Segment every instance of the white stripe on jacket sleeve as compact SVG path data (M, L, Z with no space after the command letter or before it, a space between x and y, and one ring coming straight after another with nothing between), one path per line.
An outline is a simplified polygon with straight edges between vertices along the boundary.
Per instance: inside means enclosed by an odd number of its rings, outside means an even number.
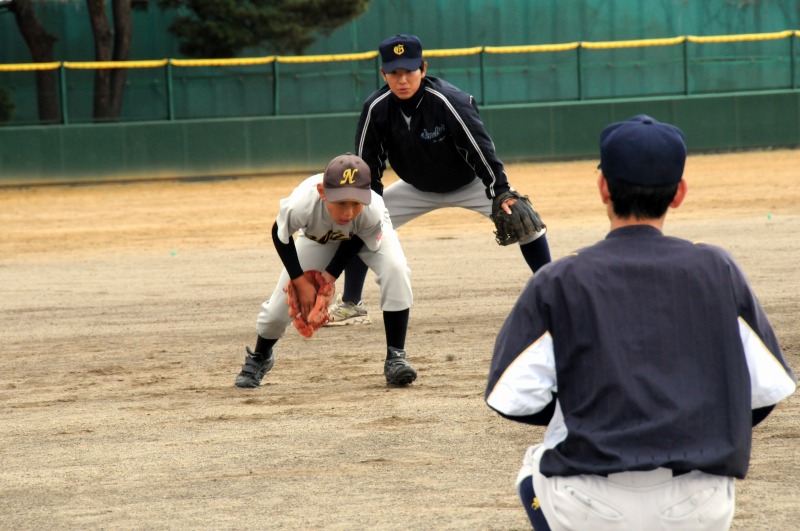
M784 368L749 325L740 316L739 321L739 329L742 342L750 375L752 408L756 409L776 404L794 393L796 389L796 385Z
M557 391L556 374L552 338L548 331L523 351L506 369L495 385L486 401L489 406L499 412L509 416L522 416L531 415L539 412L552 401L553 392Z

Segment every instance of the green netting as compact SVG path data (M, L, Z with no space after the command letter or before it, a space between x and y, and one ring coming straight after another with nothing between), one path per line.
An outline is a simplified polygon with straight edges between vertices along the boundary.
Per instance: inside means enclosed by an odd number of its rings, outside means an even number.
M126 79L120 121L165 120L168 116L167 93L166 87L165 74L163 68L152 68L142 69L126 69L125 77ZM94 88L95 70L67 69L65 73L67 81L66 91L67 115L69 123L91 123L99 120L94 120Z
M279 114L286 115L328 113L349 112L360 109L364 100L378 85L378 74L374 60L364 61L339 61L327 63L295 64L278 63L277 101Z
M485 102L501 104L532 102L542 102L579 99L580 95L578 88L578 56L575 50L563 52L521 53L509 54L487 54L485 58Z
M706 93L782 89L793 88L792 69L792 41L798 37L787 39L747 42L689 44L690 50L689 70L690 90L693 93Z
M399 32L418 33L427 49L607 41L674 37L684 35L722 35L771 32L800 28L800 14L794 0L776 0L768 2L710 2L703 0L549 0L465 0L457 4L444 0L373 0L366 14L328 36L320 36L308 54L334 54L373 51L384 36ZM799 36L771 40L604 49L581 48L556 52L485 54L429 58L429 73L447 80L473 94L482 106L789 89L798 87L796 42ZM129 70L120 121L275 116L359 111L364 98L381 83L375 60L291 64L282 63L251 66L147 68ZM94 51L84 0L45 0L37 4L42 24L59 38L55 49L57 61L91 61ZM135 10L132 60L179 58L177 41L166 31L172 15L161 11L151 1L144 10ZM58 101L67 104L56 122L92 123L93 71L68 69L54 72ZM13 104L13 115L0 125L40 124L35 72L0 72L3 99ZM10 13L0 13L0 63L26 63L31 60ZM245 55L262 55L268 52L252 50Z
M274 78L271 65L253 65L255 66L217 67L173 67L172 71L174 104L174 119L212 118L254 116L269 116L274 114L273 87Z
M683 50L683 45L639 48L626 48L602 50L582 50L582 99L596 99L626 97L646 97L683 94L685 90Z

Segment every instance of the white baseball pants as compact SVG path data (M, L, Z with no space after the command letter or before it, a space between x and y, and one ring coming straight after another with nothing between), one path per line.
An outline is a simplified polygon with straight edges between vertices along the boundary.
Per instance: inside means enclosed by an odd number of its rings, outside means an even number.
M624 472L607 476L587 475L548 478L539 473L539 462L545 450L544 444L530 447L526 453L517 480L517 487L525 479L532 476L535 494L552 531L581 530L605 531L702 530L728 530L733 519L735 504L734 478L711 475L696 471L674 477L671 470L662 468L645 472Z
M401 311L409 308L414 304L410 278L411 274L396 232L392 227L391 222L385 221L380 246L377 251L370 251L365 245L358 255L376 275L376 281L380 287L380 303L382 311ZM280 339L293 319L288 315L288 306L284 289L289 281L289 276L284 267L270 299L264 302L258 316L256 329L259 336L269 339ZM339 242L329 242L322 245L299 234L294 243L303 271L314 270L324 271L339 246Z
M476 178L471 183L451 192L442 193L426 192L420 190L402 180L397 181L386 187L383 193L383 200L390 214L395 229L424 214L440 208L455 207L463 208L477 212L489 218L492 212L492 201L486 197L486 188L480 179ZM518 243L525 244L533 241L546 232L546 228L532 237Z

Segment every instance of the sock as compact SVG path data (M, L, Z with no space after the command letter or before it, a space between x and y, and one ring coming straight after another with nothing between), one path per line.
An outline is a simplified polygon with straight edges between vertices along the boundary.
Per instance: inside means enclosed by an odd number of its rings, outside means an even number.
M368 270L368 266L356 255L348 264L345 269L345 279L342 298L343 302L350 302L354 304L359 304L362 299L362 294L365 281Z
M383 313L387 347L391 347L400 350L404 350L405 341L409 318L410 309L398 311L384 311Z
M273 346L277 343L278 339L268 339L258 336L255 348L255 352L261 354L265 356L268 355Z
M534 490L532 477L528 475L520 484L518 488L518 494L530 521L535 531L550 531L550 528L542 511Z
M540 268L551 261L550 249L546 238L546 234L544 234L533 241L523 245L520 245L520 249L524 258L532 271L534 273Z

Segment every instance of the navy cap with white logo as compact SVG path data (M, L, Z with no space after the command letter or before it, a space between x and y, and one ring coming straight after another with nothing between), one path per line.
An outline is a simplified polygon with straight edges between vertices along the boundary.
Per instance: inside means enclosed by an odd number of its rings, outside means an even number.
M399 34L385 40L380 44L379 49L382 61L382 69L384 73L390 73L400 68L410 71L414 71L421 68L423 61L422 45L418 37L413 35Z

